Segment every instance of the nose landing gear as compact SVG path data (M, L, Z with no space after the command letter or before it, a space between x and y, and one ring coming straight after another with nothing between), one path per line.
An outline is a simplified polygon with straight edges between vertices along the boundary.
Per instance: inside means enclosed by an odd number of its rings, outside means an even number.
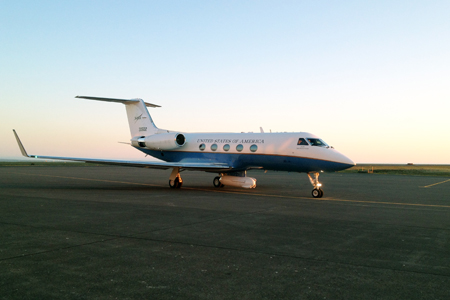
M315 198L322 198L324 193L321 188L322 184L318 181L318 178L320 174L319 172L311 172L307 174L310 180L310 181L314 188L312 191L312 196ZM313 174L315 178L311 178L313 177L309 174Z

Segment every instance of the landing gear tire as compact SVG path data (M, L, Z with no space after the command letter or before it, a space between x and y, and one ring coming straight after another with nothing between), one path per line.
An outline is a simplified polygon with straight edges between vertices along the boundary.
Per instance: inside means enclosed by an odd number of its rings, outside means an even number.
M320 189L315 188L315 189L312 190L312 196L315 198L321 198L323 195L324 194L322 190Z
M170 180L169 179L169 184L170 188L181 188L181 187L183 183L177 176L174 181Z
M218 176L214 178L213 183L214 187L218 188L219 187L224 187L224 186L220 181L220 177Z

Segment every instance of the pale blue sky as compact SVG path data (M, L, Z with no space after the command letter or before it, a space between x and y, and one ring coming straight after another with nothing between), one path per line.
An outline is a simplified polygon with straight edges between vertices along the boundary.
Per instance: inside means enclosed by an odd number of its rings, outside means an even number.
M429 163L450 164L450 33L450 1L0 1L0 139L0 157L20 157L11 129L16 128L30 154L143 159L140 152L116 141L129 141L129 132L123 105L75 99L76 95L123 98L139 97L163 107L149 110L158 127L188 132L207 131L258 132L261 125L266 131L306 131L314 133L357 162L392 163Z

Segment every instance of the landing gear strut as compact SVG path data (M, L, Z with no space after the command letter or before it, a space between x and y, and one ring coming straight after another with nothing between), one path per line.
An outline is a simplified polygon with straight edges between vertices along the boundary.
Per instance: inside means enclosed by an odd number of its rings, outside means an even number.
M179 173L179 167L175 167L172 172L169 178L169 184L170 188L181 188L183 181Z
M314 188L312 191L312 196L315 198L320 198L322 197L324 193L321 188L322 185L318 180L320 173L318 172L311 172L307 174L310 180L310 181ZM311 174L315 175L314 176L314 178L312 178Z

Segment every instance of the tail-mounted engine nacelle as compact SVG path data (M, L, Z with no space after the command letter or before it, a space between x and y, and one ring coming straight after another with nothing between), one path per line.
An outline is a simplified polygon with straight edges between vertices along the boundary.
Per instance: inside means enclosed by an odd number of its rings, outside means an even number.
M220 182L225 186L230 186L246 188L255 188L256 186L256 179L251 177L247 177L229 176L223 176L220 178Z
M131 144L136 147L145 148L153 150L173 150L181 147L186 144L186 138L184 134L178 133L163 133L161 134L156 134L148 136L134 137L131 140Z

